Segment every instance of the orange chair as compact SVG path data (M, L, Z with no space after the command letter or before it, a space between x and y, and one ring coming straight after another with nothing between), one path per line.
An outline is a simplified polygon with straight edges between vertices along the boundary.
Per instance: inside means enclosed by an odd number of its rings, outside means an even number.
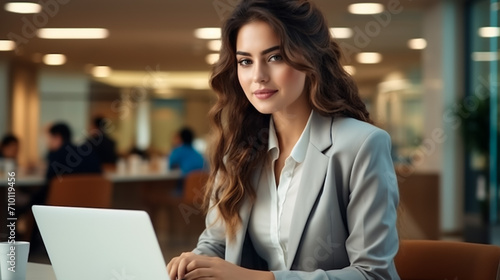
M112 183L100 175L90 174L79 174L77 175L69 175L63 176L62 181L55 177L50 183L46 204L53 206L85 207L98 208L110 208L112 205L112 193L113 187ZM24 231L22 238L24 240L31 240L34 226L34 219L31 211L23 217L22 216Z
M117 168L117 165L114 163L105 163L101 165L101 167L104 173L112 173L116 172Z
M204 171L193 171L186 176L183 181L183 193L181 197L176 197L172 196L172 191L178 186L178 181L171 181L168 185L164 183L160 184L148 184L143 186L142 190L143 202L150 216L155 228L160 234L160 243L162 243L162 237L167 235L184 238L192 234L199 235L204 227L204 212L201 208L203 197L203 188L208 180L208 173ZM167 215L164 219L162 214ZM174 240L170 237L169 240Z
M203 198L203 188L207 182L209 176L207 172L203 171L193 171L186 176L183 181L183 192L181 197L172 197L172 190L177 187L178 181L172 181L167 185L163 183L161 184L148 184L142 187L142 192L144 204L154 208L169 206L176 208L181 204L185 204L191 206L200 206Z
M76 175L70 175L64 176L60 181L58 178L54 178L50 183L49 192L47 199L47 204L55 206L87 207L98 208L110 208L112 205L112 195L113 187L112 183L101 175L87 174L80 174Z
M199 204L203 198L203 189L207 182L209 177L208 173L204 171L193 171L187 175L184 181L184 187L182 199L182 202L189 205L195 205Z
M486 245L461 242L436 241L424 240L402 240L400 244L400 248L395 260L395 264L398 272L402 280L429 280L434 279L447 280L489 280L500 279L500 247L492 245Z

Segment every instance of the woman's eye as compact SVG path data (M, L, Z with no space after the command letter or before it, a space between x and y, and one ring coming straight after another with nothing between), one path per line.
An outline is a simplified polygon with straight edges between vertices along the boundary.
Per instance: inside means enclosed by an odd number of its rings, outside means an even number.
M281 55L277 54L276 55L272 55L269 59L270 62L277 61L282 61L283 59Z
M251 64L251 61L248 59L242 59L237 63L240 64L242 66L246 66Z

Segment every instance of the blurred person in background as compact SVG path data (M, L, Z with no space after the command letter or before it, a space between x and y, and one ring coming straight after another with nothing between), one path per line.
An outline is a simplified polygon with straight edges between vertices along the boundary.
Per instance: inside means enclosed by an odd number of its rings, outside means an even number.
M16 160L18 155L19 149L19 141L17 137L12 134L8 134L3 137L1 142L0 145L0 159L3 158Z
M150 156L147 150L146 149L142 149L137 146L133 146L133 148L129 151L128 155L129 157L133 156L137 156L139 158L143 160L149 160Z
M170 169L181 168L182 176L184 177L191 172L197 170L202 170L204 166L204 159L202 155L197 151L193 148L194 135L193 131L189 128L185 127L178 132L174 138L174 146L177 148L174 148L169 158Z
M90 132L90 137L86 140L86 144L90 145L94 150L101 164L101 166L112 165L116 164L117 160L116 146L116 142L109 137L107 133L108 129L108 125L107 120L101 117L95 117L92 122L92 128Z
M182 174L182 180L180 180L179 184L173 193L173 196L181 196L183 192L184 178L190 173L197 170L202 170L204 167L204 159L202 155L197 151L193 148L194 135L193 131L189 128L185 127L178 132L174 138L173 143L176 148L174 148L169 158L169 163L170 169L174 169L179 168Z
M62 176L69 174L94 173L101 173L102 171L99 159L93 146L87 143L78 147L71 142L72 133L68 125L62 122L55 124L50 127L48 135L48 147L49 151L48 158L48 166L46 174L46 178L48 183L54 178L62 179Z

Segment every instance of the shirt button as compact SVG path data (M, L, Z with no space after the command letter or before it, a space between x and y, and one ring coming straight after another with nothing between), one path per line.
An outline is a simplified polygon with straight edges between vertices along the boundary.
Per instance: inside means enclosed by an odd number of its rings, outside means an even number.
M285 176L287 177L291 177L291 172L287 171L286 173L285 171Z

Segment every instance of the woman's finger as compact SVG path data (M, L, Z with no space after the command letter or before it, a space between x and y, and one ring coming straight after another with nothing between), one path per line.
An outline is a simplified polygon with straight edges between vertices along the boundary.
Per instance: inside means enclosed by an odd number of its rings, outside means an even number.
M167 272L170 272L170 268L171 269L174 262L176 261L177 257L174 257L174 259L173 257L167 265Z
M184 279L184 277L187 271L186 272L186 267L187 265L190 261L190 256L187 256L183 254L182 256L181 254L180 260L177 267L177 277L179 280Z
M178 272L177 266L178 268L179 257L172 259L170 263L167 266L168 273L171 280L176 280L177 276L177 270Z
M216 278L215 277L213 274L213 270L210 268L198 268L194 270L187 273L184 277L185 280L201 280L208 279L212 280Z
M173 258L167 265L167 269L170 279L173 280L184 279L186 274L191 271L201 268L208 268L213 266L213 258L205 256L201 256L190 252L186 253L183 253L178 257Z
M199 257L191 259L191 260L186 266L186 273L190 272L197 269L204 268L208 268L212 267L212 262L210 257L203 256L199 256Z

